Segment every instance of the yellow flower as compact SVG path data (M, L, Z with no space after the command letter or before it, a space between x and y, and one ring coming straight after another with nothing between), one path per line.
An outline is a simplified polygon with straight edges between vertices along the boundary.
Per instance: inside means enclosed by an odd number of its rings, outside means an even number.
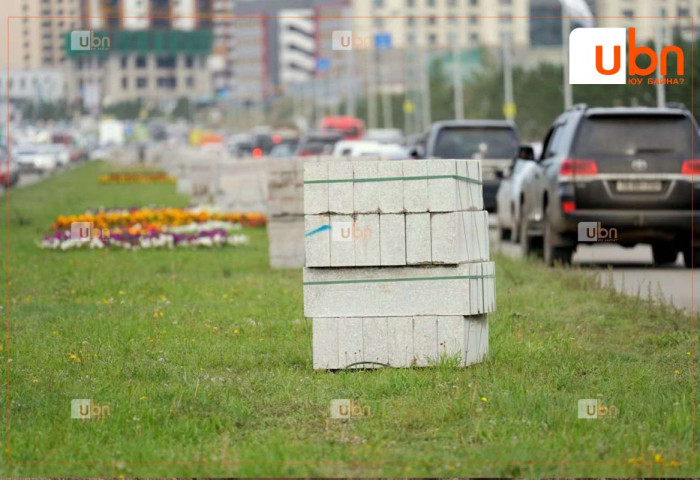
M239 330L238 329L234 329L234 335L238 335L239 334Z
M657 463L661 463L663 460L663 458L661 454L655 454L654 457L654 461Z
M482 395L481 400L481 401L485 403L485 402L489 402L488 401L487 397L483 397Z
M35 378L31 381L33 381L34 384L35 382L35 384L39 382L39 380Z
M55 337L56 335L57 337L58 333L57 331L53 331L52 333Z
M126 293L122 290L119 290L118 294L120 295L124 295Z
M142 396L138 399L141 401L143 401L147 399L147 398L146 396Z
M674 369L674 375L676 375L676 376L680 374L680 371L676 369L675 371Z

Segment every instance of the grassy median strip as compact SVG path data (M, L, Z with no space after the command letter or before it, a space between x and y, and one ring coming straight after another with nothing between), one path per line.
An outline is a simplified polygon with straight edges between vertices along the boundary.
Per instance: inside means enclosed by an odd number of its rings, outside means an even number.
M86 208L152 205L184 206L188 202L169 184L100 185L96 179L110 169L96 162L10 194L10 443L0 435L3 455L9 447L11 465L0 465L3 476L132 476L438 476L449 477L472 476L690 476L699 466L684 464L690 460L690 318L679 311L598 288L596 280L577 272L547 269L538 264L496 256L498 312L490 316L490 355L487 363L463 369L449 359L433 368L365 371L313 372L311 366L311 324L303 316L301 271L270 271L265 229L246 229L251 244L231 249L152 251L83 250L62 252L40 250L36 244L58 214L82 213ZM577 419L578 399L598 399L602 405L619 409L617 416L589 420ZM329 407L332 399L350 399L365 415L349 420L330 420ZM90 399L102 418L70 419L71 399ZM0 238L6 248L7 208L0 213ZM7 424L7 400L3 394L2 420Z

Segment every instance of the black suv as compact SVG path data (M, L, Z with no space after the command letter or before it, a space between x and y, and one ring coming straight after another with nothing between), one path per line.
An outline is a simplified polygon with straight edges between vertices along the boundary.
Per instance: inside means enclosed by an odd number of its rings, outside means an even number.
M521 236L523 253L527 254L538 247L541 236L545 260L549 266L556 262L569 263L578 242L613 241L627 247L640 243L651 244L655 264L675 263L679 252L683 252L686 267L697 266L700 262L700 240L697 227L693 238L692 223L700 220L700 160L693 158L693 149L700 147L697 125L690 112L682 106L659 108L640 107L590 108L584 105L577 105L558 117L545 139L541 158L535 160L540 168L533 170L523 183ZM532 154L528 147L522 147L519 156L526 158Z

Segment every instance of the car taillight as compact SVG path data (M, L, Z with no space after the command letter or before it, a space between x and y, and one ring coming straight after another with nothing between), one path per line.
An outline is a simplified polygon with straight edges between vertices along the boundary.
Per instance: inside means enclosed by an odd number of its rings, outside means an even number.
M559 174L563 176L580 175L578 176L591 175L596 175L598 171L596 162L594 160L584 159L576 159L570 158L564 160L561 165Z
M562 201L562 208L563 212L568 213L572 212L576 209L575 202L571 201Z
M681 173L685 175L700 175L700 160L697 159L693 160L687 160L682 163Z

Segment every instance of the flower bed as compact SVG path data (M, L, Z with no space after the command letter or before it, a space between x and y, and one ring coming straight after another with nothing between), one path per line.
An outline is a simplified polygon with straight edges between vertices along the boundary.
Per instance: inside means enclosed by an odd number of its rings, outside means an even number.
M42 249L63 250L86 248L117 248L131 250L161 248L183 248L236 246L248 243L248 237L239 231L244 227L265 226L266 216L257 213L247 214L213 212L206 209L196 208L145 208L100 210L79 215L59 216L51 227L53 233L45 237L40 244ZM71 233L71 225L75 222L86 222L91 226L82 231L83 238L72 238Z
M162 171L156 171L154 172L118 172L102 175L99 178L99 182L103 184L114 184L137 183L176 183L176 178Z
M91 222L94 228L110 228L118 226L125 226L139 224L146 226L152 225L163 226L182 226L197 223L203 223L211 221L219 221L229 223L239 224L244 227L264 226L266 222L266 215L258 213L233 213L215 212L201 208L175 208L148 207L144 208L120 209L109 209L86 213L81 215L58 216L52 226L52 230L68 230L73 222Z

